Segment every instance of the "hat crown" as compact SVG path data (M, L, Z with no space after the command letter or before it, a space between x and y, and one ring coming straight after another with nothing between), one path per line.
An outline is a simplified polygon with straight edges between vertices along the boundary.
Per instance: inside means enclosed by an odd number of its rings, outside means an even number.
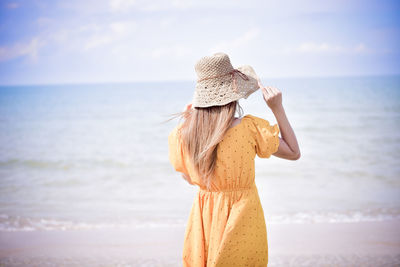
M228 55L224 53L220 52L216 53L211 56L206 56L200 59L195 65L195 70L199 79L201 79L219 75L223 75L226 74L234 69L232 65Z
M240 66L235 69L232 65L228 55L222 52L218 52L210 56L205 56L199 59L194 66L198 77L196 84L192 102L193 107L201 108L200 107L220 106L247 97L254 92L259 89L257 80L258 78L253 68L249 65Z

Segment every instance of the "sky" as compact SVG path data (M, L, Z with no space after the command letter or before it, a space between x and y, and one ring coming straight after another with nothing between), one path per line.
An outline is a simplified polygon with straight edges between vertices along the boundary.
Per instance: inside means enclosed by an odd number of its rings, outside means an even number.
M143 0L74 0L62 1L52 0L8 1L0 0L0 84L48 84L192 80L196 79L194 65L201 57L222 51L228 54L234 67L247 64L252 66L262 79L288 77L311 77L400 74L400 1L355 1L351 0L321 1L263 1L251 0L241 1Z

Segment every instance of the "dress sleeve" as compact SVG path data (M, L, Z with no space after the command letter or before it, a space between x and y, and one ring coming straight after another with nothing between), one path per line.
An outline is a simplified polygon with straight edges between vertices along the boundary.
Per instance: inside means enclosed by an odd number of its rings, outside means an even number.
M261 158L268 158L274 153L278 150L279 144L279 132L280 132L278 124L270 125L269 121L252 115L248 115L250 118L252 123L251 128L253 136L255 143L256 154Z
M178 134L180 129L182 125L179 125L173 129L170 133L168 137L169 153L169 159L172 165L176 171L188 174L188 172L184 161L184 157L183 146Z

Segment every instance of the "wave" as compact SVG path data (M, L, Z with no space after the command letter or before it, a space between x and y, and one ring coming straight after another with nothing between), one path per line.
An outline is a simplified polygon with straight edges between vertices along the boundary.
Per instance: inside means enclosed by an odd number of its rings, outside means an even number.
M138 220L107 222L85 222L81 221L65 220L42 218L33 218L0 214L0 231L35 231L42 230L46 231L57 230L84 230L107 229L134 228L152 228L185 227L187 222L182 218L173 218L169 219L161 218L157 220L142 221ZM320 223L345 223L368 222L375 222L393 220L400 220L400 213L395 214L391 213L381 214L371 214L359 211L354 211L345 213L327 212L322 213L314 212L302 212L291 214L282 214L266 215L265 217L267 224L297 224Z
M266 221L272 224L293 224L316 223L343 223L366 222L373 222L391 220L400 220L400 212L392 210L378 209L379 210L357 211L335 212L300 212L289 214L274 214L266 217Z
M33 218L17 216L12 216L5 214L0 214L0 231L26 231L49 230L84 230L107 229L127 228L160 227L171 227L184 225L184 222L180 220L165 220L158 222L140 222L136 221L122 222L99 222L95 223L69 220L49 219L41 218Z
M126 162L122 162L108 159L100 160L86 160L64 161L62 160L56 161L36 160L22 159L11 159L7 160L0 161L0 167L21 168L48 169L67 170L77 168L91 168L96 167L119 168L132 168L132 164Z

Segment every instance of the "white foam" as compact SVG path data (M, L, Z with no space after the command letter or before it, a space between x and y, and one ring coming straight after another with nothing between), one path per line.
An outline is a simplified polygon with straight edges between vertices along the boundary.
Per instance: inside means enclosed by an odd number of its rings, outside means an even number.
M0 214L0 231L35 231L42 230L47 231L56 230L60 230L64 231L69 230L123 229L148 228L186 227L186 221L183 219L176 219L153 221L135 221L135 220L119 222L95 222L97 223L79 221L37 218L26 218L19 216L12 216L5 214ZM310 213L300 212L295 214L267 215L265 217L267 224L295 224L318 223L344 223L367 222L375 221L400 220L400 214L371 214L360 212L337 213L333 212L323 213L312 212Z

